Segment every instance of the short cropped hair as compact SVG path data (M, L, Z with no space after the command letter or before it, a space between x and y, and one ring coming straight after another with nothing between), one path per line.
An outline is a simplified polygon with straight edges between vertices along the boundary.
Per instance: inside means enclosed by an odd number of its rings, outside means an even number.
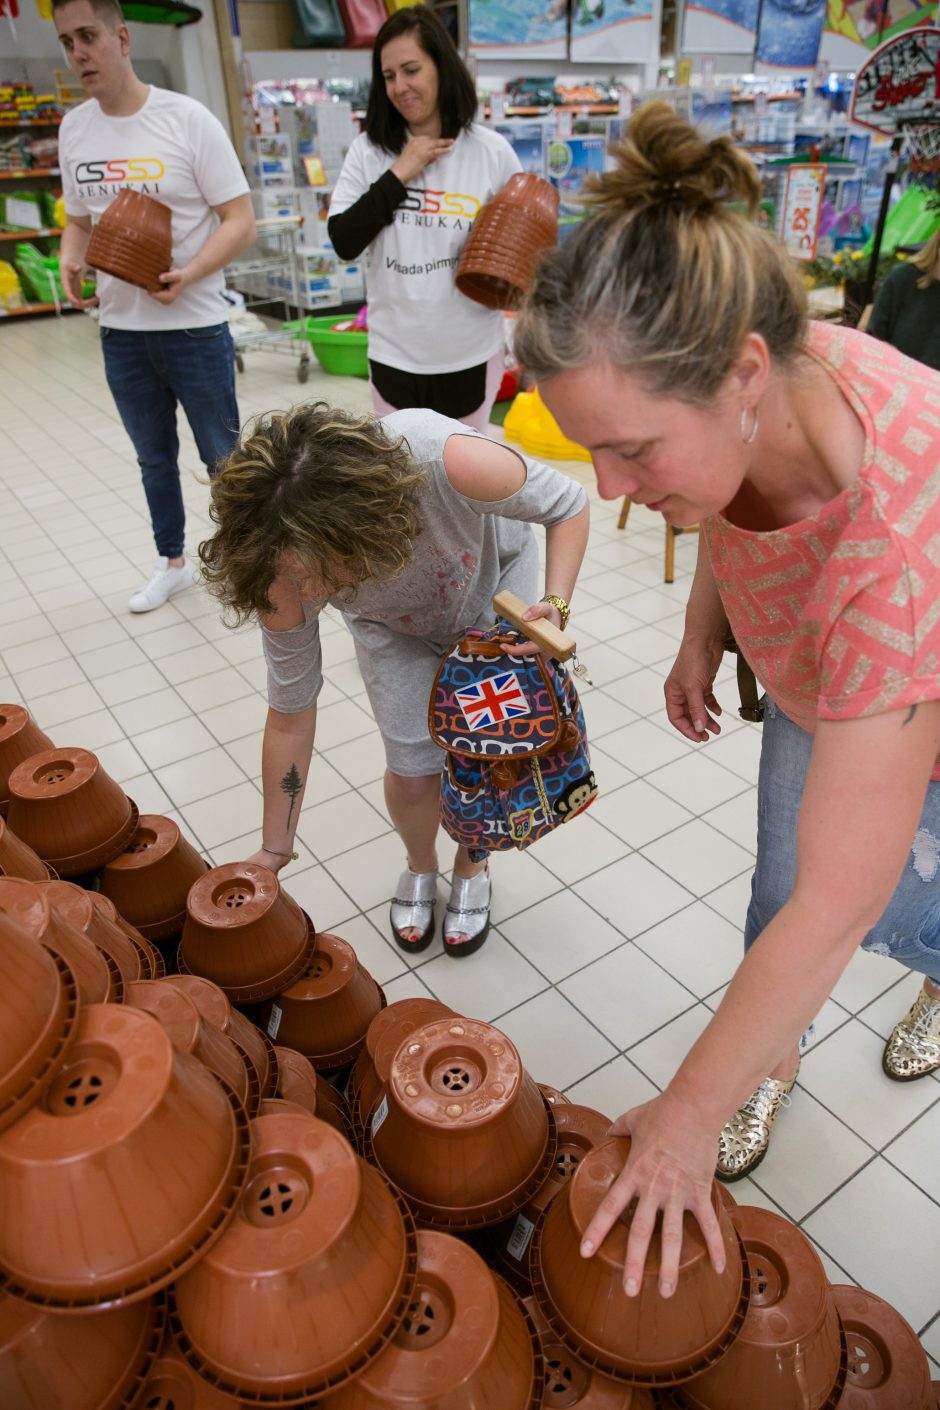
M118 0L87 0L96 15L112 33L117 30L118 25L126 23L124 13ZM53 14L69 5L74 0L52 0L52 6Z

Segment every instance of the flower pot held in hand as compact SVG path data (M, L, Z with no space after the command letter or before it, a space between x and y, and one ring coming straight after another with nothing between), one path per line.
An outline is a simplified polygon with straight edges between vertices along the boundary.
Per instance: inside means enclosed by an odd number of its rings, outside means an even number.
M0 878L0 910L65 962L73 974L81 1003L120 1002L124 991L124 981L118 966L102 952L53 905L49 882L35 883L17 878ZM58 882L54 886L62 887L70 884Z
M105 771L94 754L81 748L49 749L22 761L9 776L10 800L8 819L13 831L62 877L81 875L101 866L121 852L137 824L137 808Z
M1 704L0 709L0 807L6 808L9 801L9 774L25 759L54 747L53 742L33 721L23 706L16 704Z
M242 1110L200 1061L174 1050L166 1032L152 1016L124 1005L93 1005L81 1011L78 1033L65 1062L39 1100L16 1124L0 1134L0 1177L7 1211L17 1216L0 1220L0 1286L25 1300L59 1311L75 1311L139 1300L173 1280L201 1257L232 1216L247 1169L248 1124Z
M235 862L208 871L190 889L180 951L180 970L212 979L235 1005L264 1001L288 987L305 971L313 951L313 932L307 918L295 901L280 887L274 873L256 864Z
M535 1327L540 1340L544 1366L544 1384L541 1410L654 1410L653 1392L618 1382L579 1362L570 1349L558 1340L542 1316L534 1299L530 1297L525 1300L525 1307Z
M233 1008L220 988L208 980L192 975L168 975L165 982L179 988L191 998L205 1020L234 1043L245 1065L249 1082L249 1094L247 1106L249 1116L255 1116L262 1099L273 1096L278 1086L278 1066L275 1051L267 1036L243 1015Z
M362 1047L369 1024L386 1002L382 990L358 959L351 945L337 936L318 932L313 951L304 970L294 983L278 994L269 1011L267 1033L275 1040L306 1055L318 1071L335 1071L353 1061Z
M0 818L0 875L36 881L47 880L51 874L46 865L33 850L13 833L3 818Z
M162 287L159 276L172 268L172 212L169 207L151 197L135 191L120 190L93 229L85 257L88 265L150 292L159 291Z
M762 1410L822 1410L836 1403L846 1374L845 1348L837 1312L820 1258L804 1234L786 1218L760 1208L739 1205L730 1216L744 1244L750 1272L750 1299L743 1325L730 1351L700 1376L673 1391L675 1404L688 1410L751 1410L759 1402Z
M8 916L0 915L0 1132L17 1122L40 1097L66 1059L78 1025L78 999L76 983L67 964L42 946ZM9 1207L7 1194L2 1202Z
M727 1265L722 1275L714 1272L699 1225L688 1212L685 1217L677 1287L671 1298L663 1299L657 1290L661 1255L659 1227L653 1234L638 1295L628 1299L623 1288L623 1271L629 1228L627 1218L617 1221L595 1254L587 1260L580 1255L581 1240L600 1202L622 1170L629 1151L629 1139L612 1138L587 1153L534 1232L530 1260L533 1288L541 1313L559 1338L584 1362L630 1384L652 1386L676 1384L704 1371L732 1345L746 1313L749 1286L743 1250L726 1208L713 1188L712 1202L722 1233Z
M144 815L122 853L103 868L100 877L101 890L114 904L119 912L150 941L163 940L181 933L186 917L186 899L191 886L205 874L209 865L181 834L178 826L172 819L157 815Z
M364 1164L338 1132L313 1116L289 1113L260 1117L252 1123L252 1157L247 1186L234 1220L208 1254L175 1285L172 1326L186 1359L211 1383L249 1405L294 1405L338 1387L365 1368L394 1336L412 1300L416 1268L416 1235L405 1210L378 1172Z
M243 1107L247 1107L249 1096L248 1073L241 1054L232 1041L204 1020L193 1000L180 989L163 980L135 981L127 986L126 1003L151 1014L167 1032L176 1051L188 1053L197 1058L222 1081Z
M555 1124L548 1107L508 1038L488 1024L455 1016L419 1028L401 1044L392 1062L384 1098L374 1113L365 1141L373 1159L404 1195L418 1218L437 1227L457 1229L481 1228L509 1217L525 1204L551 1171L556 1151Z
M155 1365L164 1333L165 1307L162 1299L149 1299L126 1307L76 1319L43 1311L0 1292L0 1404L7 1410L120 1410L147 1403L136 1398ZM181 1400L177 1410L186 1410ZM191 1410L201 1410L197 1402Z
M362 1374L329 1398L330 1410L537 1410L542 1403L540 1370L525 1311L503 1281L495 1279L479 1256L466 1244L443 1232L418 1232L418 1273L413 1296L404 1321L389 1345Z
M847 1375L841 1397L836 1402L837 1410L902 1410L933 1410L929 1364L919 1339L913 1329L897 1311L882 1299L860 1288L833 1284L831 1292L844 1329L847 1349Z
M467 297L490 308L510 309L517 306L532 283L539 257L556 242L559 193L546 179L531 173L516 173L476 216L458 263L456 277L457 288Z
M488 1262L525 1298L532 1291L529 1270L529 1248L534 1227L550 1202L572 1176L587 1152L608 1139L611 1121L597 1110L566 1102L553 1106L558 1141L555 1162L550 1174L515 1218L488 1231L485 1251Z

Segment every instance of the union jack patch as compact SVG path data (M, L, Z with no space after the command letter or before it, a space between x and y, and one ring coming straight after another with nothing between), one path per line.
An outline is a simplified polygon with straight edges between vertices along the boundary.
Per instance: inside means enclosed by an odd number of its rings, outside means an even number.
M455 696L469 728L475 730L500 724L509 719L531 713L531 708L514 671L506 671L489 677L484 680L456 691Z

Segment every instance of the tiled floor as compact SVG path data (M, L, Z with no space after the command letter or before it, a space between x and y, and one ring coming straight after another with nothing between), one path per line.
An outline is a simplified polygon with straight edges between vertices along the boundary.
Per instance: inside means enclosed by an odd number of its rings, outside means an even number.
M615 507L598 502L573 625L595 685L583 695L602 795L588 816L525 854L495 858L494 930L482 953L457 966L434 948L409 960L387 938L386 909L403 853L382 806L382 753L344 627L335 616L323 622L326 687L321 700L318 747L300 831L301 855L284 879L318 924L350 939L390 997L430 993L468 1014L495 1021L513 1038L534 1075L612 1116L661 1090L714 1009L737 961L753 853L758 729L737 719L733 672L725 669L719 689L727 711L721 739L696 749L669 729L661 708L661 685L678 641L696 540L679 540L676 585L662 585L662 527L640 509L618 533ZM134 459L104 381L94 322L74 316L5 326L0 343L0 559L0 699L23 701L57 742L92 748L144 811L168 812L215 863L243 856L258 844L264 675L256 631L230 632L205 594L195 589L153 614L131 617L124 604L154 556ZM940 1369L940 1079L893 1085L879 1069L882 1042L918 985L889 960L859 953L820 1015L817 1046L806 1056L792 1109L780 1122L770 1156L736 1196L783 1210L817 1242L833 1280L856 1280L894 1303L921 1334ZM240 382L241 414L284 407L301 398L290 361L255 352ZM188 432L183 438L190 546L209 530L206 491ZM369 405L364 382L323 377L304 388L355 410ZM590 483L588 466L567 467Z

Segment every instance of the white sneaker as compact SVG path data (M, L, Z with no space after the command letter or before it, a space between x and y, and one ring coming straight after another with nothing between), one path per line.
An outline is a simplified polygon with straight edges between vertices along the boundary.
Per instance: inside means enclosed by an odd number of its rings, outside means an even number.
M181 568L168 566L168 558L161 556L157 561L150 578L146 585L130 597L128 605L131 612L138 613L148 612L164 604L168 599L191 586L194 580L194 569L187 559Z

